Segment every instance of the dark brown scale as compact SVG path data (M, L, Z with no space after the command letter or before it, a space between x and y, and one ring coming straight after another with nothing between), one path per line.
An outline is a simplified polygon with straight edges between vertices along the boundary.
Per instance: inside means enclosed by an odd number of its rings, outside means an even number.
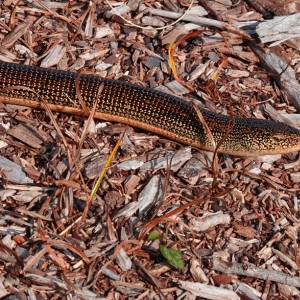
M167 136L164 132L171 133L171 137L179 141L212 151L212 146L194 109L190 103L177 97L157 91L118 81L100 78L94 75L80 75L79 84L81 95L88 108L92 108L97 98L99 89L102 83L104 87L98 98L97 111L103 114L126 118L149 126L150 130L161 133ZM283 153L300 149L300 131L283 123L254 119L236 119L234 128L218 151L231 154L244 155L254 155ZM23 86L37 92L43 99L49 103L63 106L80 108L76 95L75 82L78 74L70 72L45 69L0 62L0 88L11 86ZM229 117L213 113L205 109L201 111L217 143L224 137L232 121ZM0 92L0 95L7 95L17 98L39 101L38 97L32 92L20 89ZM138 126L142 128L147 128L147 126Z

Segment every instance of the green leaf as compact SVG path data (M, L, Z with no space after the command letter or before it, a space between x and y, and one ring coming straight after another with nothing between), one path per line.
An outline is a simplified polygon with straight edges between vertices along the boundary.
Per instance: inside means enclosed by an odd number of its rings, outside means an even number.
M184 261L182 258L182 254L178 251L174 249L170 248L167 248L165 245L161 244L160 245L160 251L162 255L166 258L169 263L170 264L176 268L181 269L184 267Z
M156 230L151 231L148 235L148 239L153 241L161 238L162 234L158 231Z

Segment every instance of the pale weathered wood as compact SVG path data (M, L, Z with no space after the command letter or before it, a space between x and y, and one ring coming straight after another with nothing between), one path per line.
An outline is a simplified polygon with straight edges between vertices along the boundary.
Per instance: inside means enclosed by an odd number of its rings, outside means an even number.
M231 262L227 262L217 258L213 258L213 264L212 269L221 272L228 274L234 274L252 277L277 282L296 287L300 288L300 277L296 276L289 275L279 271L269 270L264 268L258 267L252 264L244 264Z
M300 37L300 13L287 16L277 16L270 20L267 20L259 24L256 30L260 38L263 43L268 43L273 42L270 46L274 46L284 42L284 41L298 37Z

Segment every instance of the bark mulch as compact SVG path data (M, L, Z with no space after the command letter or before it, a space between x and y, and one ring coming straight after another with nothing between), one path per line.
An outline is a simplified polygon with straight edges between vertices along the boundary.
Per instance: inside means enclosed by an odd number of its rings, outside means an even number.
M55 113L51 114L26 107L0 104L0 299L296 299L300 299L299 203L300 193L300 153L245 158L219 154L213 165L213 153L191 148L138 129L99 120L87 121L86 117ZM238 116L278 120L300 127L300 95L299 91L300 59L300 7L297 1L228 0L210 1L161 0L157 1L79 1L5 0L0 2L0 60L63 70L92 73L157 89L196 101L199 105L215 112ZM124 138L93 200L89 203L93 187L115 145L124 132ZM173 54L176 70L184 85L174 79L169 63L168 45L197 30L201 32L180 44ZM158 238L148 239L149 231Z

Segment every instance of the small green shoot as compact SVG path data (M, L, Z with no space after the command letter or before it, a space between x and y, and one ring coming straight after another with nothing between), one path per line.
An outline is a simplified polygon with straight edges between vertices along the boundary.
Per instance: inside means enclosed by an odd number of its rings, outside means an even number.
M166 258L169 264L178 269L182 269L184 266L184 261L182 258L182 254L177 250L170 248L169 248L162 244L160 244L160 251L162 255Z
M182 257L182 254L177 250L170 248L169 248L164 244L164 240L165 234L163 234L156 230L152 230L148 235L148 240L154 241L159 239L160 240L160 244L159 249L164 258L168 261L169 264L178 269L182 269L184 266L184 261Z
M155 230L151 231L148 235L148 239L152 241L160 239L162 236L162 235L159 231Z

